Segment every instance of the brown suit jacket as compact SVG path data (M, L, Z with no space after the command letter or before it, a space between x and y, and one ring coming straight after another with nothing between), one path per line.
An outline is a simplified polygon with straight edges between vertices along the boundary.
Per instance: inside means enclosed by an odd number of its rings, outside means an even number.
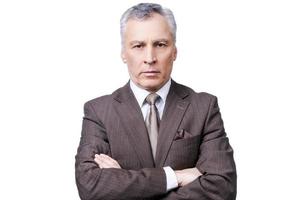
M182 199L195 200L234 200L236 196L236 171L233 156L233 152L225 133L216 97L206 93L196 93L191 89L172 81L169 93L167 98L163 115L160 124L156 159L153 160L147 132L140 108L128 84L117 90L113 94L97 98L86 103L84 107L82 134L76 157L76 181L80 197L84 200L117 199L115 200L154 199L176 200ZM188 185L166 192L166 178L163 167L169 166L176 170L197 167L203 175ZM106 154L118 161L122 169L100 169L94 161L94 155L101 153Z

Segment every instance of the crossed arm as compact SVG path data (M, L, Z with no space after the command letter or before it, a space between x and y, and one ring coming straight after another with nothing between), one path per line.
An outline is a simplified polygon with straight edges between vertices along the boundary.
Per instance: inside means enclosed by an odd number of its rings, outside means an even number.
M184 186L190 183L200 176L202 175L197 168L189 168L181 170L176 170L175 172L179 188L180 187ZM108 168L114 168L121 169L121 167L117 161L107 155L103 154L96 154L94 160L98 165L101 169Z

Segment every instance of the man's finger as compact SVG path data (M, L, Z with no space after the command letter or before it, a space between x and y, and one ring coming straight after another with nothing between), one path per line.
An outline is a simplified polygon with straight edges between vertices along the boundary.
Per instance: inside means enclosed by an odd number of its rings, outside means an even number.
M101 169L102 168L101 165L101 159L100 161L99 157L95 156L94 160L98 165Z
M121 168L118 162L112 158L104 154L99 154L101 155L96 154L94 159L97 164L98 164L100 168Z
M100 154L100 158L104 159L105 162L111 167L117 168L121 168L118 162L109 156L108 156L104 154Z

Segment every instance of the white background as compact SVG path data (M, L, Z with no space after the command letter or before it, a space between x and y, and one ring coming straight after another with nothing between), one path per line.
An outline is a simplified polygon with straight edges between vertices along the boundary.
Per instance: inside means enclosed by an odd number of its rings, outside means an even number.
M74 177L74 159L80 136L84 102L98 96L110 93L127 82L128 78L126 66L120 60L119 18L124 11L139 1L85 1L71 0L27 1L1 0L0 5L0 152L0 199L7 200L15 199L54 200L62 199L79 200ZM177 20L178 28L177 43L179 54L174 66L173 77L176 81L187 85L198 91L206 91L219 97L219 103L227 132L234 150L238 173L238 200L269 199L300 199L299 190L300 168L299 129L300 99L299 91L300 43L300 10L299 1L283 0L271 0L221 1L154 1L172 9Z

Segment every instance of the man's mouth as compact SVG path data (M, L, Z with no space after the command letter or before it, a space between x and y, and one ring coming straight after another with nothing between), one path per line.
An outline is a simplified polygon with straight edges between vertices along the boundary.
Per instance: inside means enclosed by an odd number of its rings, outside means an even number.
M156 70L149 70L142 72L144 75L149 77L153 76L157 76L160 72Z

